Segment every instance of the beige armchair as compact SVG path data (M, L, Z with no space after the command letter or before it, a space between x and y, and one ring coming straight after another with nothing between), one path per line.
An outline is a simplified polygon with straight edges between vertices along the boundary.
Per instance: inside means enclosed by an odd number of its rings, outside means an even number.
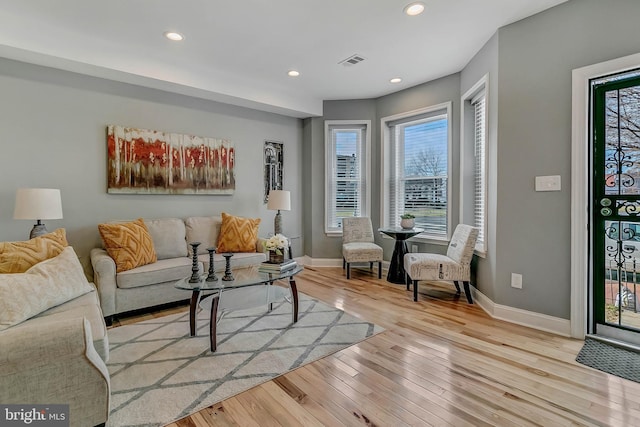
M404 267L406 274L406 282L408 291L412 282L413 286L414 301L417 301L418 289L418 281L435 281L439 280L446 281L453 281L458 293L460 293L459 281L463 281L465 294L469 304L473 304L470 288L470 266L478 234L478 229L464 224L459 224L456 228L449 245L446 255L426 253L407 253L404 258Z
M374 243L374 237L372 225L370 218L366 217L350 217L342 219L343 241L342 249L343 261L343 270L346 266L346 271L347 279L350 279L350 269L352 263L358 263L369 262L370 269L372 270L374 261L378 263L378 278L382 278L382 269L383 249Z

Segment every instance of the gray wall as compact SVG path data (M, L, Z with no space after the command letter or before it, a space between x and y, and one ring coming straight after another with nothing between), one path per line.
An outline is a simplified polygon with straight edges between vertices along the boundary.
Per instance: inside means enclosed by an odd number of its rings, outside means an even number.
M341 258L341 236L327 237L324 231L324 182L325 178L324 127L324 120L371 120L371 162L372 210L370 214L374 230L380 227L381 140L380 129L380 118L446 102L452 101L452 115L455 124L459 121L459 96L460 84L459 73L405 90L376 99L339 101L324 101L324 117L305 120L305 127L310 121L311 132L304 137L310 136L309 140L305 139L305 149L314 154L305 157L305 171L311 171L313 193L310 197L309 210L305 215L312 220L311 235L304 235L309 250L307 255L317 258ZM393 240L376 235L377 242L382 245L385 251L385 259L390 259L393 251ZM459 128L454 125L452 130L454 160L458 157ZM456 196L452 200L452 221L457 224L459 203ZM457 160L453 161L453 187L457 186L459 171ZM446 251L446 246L420 245L425 250Z
M352 100L350 101L325 101L323 105L324 116L320 118L307 119L304 124L311 127L310 134L304 133L311 138L305 140L305 153L310 152L305 157L306 162L304 166L305 176L310 178L312 183L311 193L305 195L308 201L308 210L305 210L305 218L311 221L310 234L305 236L307 247L307 255L316 258L341 258L341 236L328 237L324 231L325 205L325 153L324 120L371 120L371 130L372 140L376 130L375 100ZM376 178L379 155L375 139L372 143L372 173L373 183L378 182ZM372 198L372 209L376 214L379 198L375 193L377 187L374 183ZM374 227L378 227L375 220Z
M498 124L496 262L494 302L506 305L568 319L570 315L570 213L571 191L570 173L571 155L571 70L580 67L639 52L640 28L640 2L636 0L573 0L499 30ZM562 175L562 192L534 192L535 175ZM523 290L510 288L510 272L523 273Z
M0 58L0 145L2 152L0 159L0 240L25 240L28 236L33 222L12 220L16 189L22 187L38 187L61 188L64 219L45 221L49 230L66 227L69 242L73 245L86 267L90 248L101 244L96 224L115 219L178 217L219 214L225 212L242 216L262 218L259 234L266 236L273 232L274 212L268 211L263 203L263 144L265 139L284 141L285 172L284 187L292 192L292 210L283 214L284 233L291 236L302 236L302 120L109 81ZM106 127L111 124L231 139L236 149L236 190L234 195L197 196L129 195L111 195L106 193ZM298 253L302 252L302 240L292 242Z

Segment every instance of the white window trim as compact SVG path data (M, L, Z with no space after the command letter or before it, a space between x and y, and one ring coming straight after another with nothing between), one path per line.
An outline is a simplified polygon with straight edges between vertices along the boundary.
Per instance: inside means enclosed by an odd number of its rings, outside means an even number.
M466 127L465 107L466 103L471 101L479 92L484 91L485 101L485 186L484 192L485 196L484 204L485 206L484 225L484 241L481 246L476 245L474 253L480 257L485 258L487 253L488 225L488 219L489 195L488 190L489 162L488 147L490 139L489 136L489 122L488 118L489 108L489 74L487 73L467 91L461 96L460 147L460 198L459 202L460 208L459 217L462 221L465 204L465 197L470 190L465 187L464 173L466 165L464 161L467 147L465 132Z
M329 130L330 126L350 125L359 126L366 126L364 147L365 149L365 177L366 189L364 209L362 213L365 216L370 216L371 208L371 120L326 120L324 128L325 138L325 190L324 213L324 230L326 235L330 237L342 237L342 231L328 230L327 223L327 211L329 204L330 183L328 178L331 174L331 163L327 154L329 151L331 140Z
M391 166L387 160L390 158L390 145L391 137L388 123L413 116L429 113L440 110L446 110L448 139L447 144L448 155L447 164L448 177L447 182L447 234L446 238L437 238L432 236L428 236L417 235L410 240L417 240L423 243L445 244L442 242L449 242L451 237L451 195L452 181L451 177L452 165L452 126L453 118L451 113L452 109L452 101L393 115L384 117L380 119L381 138L381 148L380 171L381 169L380 194L381 199L380 208L381 227L389 227L390 219L388 214L390 207L390 174Z

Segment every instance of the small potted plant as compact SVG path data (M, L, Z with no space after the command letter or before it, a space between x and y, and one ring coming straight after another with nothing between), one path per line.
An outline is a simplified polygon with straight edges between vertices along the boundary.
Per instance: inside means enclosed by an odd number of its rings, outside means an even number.
M406 214L401 215L401 220L400 224L403 229L410 229L414 228L415 224L415 216L409 213L404 213Z

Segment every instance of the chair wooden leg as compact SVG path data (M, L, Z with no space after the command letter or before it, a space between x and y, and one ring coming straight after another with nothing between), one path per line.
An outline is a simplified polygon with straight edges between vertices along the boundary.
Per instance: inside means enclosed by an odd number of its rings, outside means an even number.
M370 269L372 272L373 268L373 262L370 262Z
M380 260L378 263L378 279L381 279L382 277L382 263Z
M417 280L413 280L413 287L414 301L415 303L418 299L418 282Z
M343 258L343 266L342 264L343 271L345 269L346 261L344 257Z
M465 292L466 297L469 304L473 304L473 302L470 290L470 282L468 281L463 281L463 284Z
M346 263L346 271L347 279L350 279L350 263Z
M405 276L406 290L410 290L411 280L411 279L408 273L405 272Z
M454 284L456 288L457 292L458 295L461 291L459 284L459 281L456 280L455 282L454 280Z

